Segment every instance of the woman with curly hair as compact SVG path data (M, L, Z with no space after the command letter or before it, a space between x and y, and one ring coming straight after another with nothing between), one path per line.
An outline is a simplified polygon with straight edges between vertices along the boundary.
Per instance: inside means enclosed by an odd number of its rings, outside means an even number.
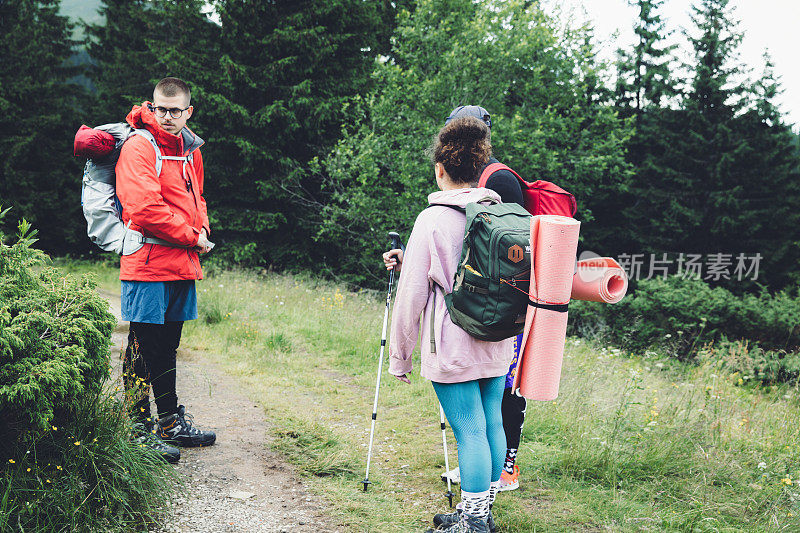
M462 500L457 520L442 520L443 515L437 515L435 522L450 532L487 532L494 529L490 509L498 488L506 452L506 439L502 424L501 407L506 375L513 355L513 338L493 343L476 339L451 321L443 296L452 291L453 280L460 257L466 220L463 211L467 203L501 199L497 193L489 189L476 187L481 172L491 155L489 131L485 123L473 117L460 117L450 121L436 134L431 151L436 182L440 190L429 195L430 206L417 217L402 261L403 265L393 312L391 335L389 373L410 384L408 375L412 367L411 356L421 332L421 375L430 380L454 432L458 446Z

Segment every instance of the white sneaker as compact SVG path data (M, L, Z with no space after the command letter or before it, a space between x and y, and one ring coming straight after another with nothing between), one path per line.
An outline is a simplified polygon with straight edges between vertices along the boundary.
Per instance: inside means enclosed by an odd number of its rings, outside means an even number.
M446 483L449 476L451 483L460 483L460 475L459 466L447 472L442 472L441 479Z

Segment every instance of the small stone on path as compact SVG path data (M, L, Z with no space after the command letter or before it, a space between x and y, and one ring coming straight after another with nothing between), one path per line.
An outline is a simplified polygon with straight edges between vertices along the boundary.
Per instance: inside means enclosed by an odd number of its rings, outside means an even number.
M242 500L246 500L251 498L255 496L255 494L250 492L240 491L236 490L232 490L227 496L232 499Z

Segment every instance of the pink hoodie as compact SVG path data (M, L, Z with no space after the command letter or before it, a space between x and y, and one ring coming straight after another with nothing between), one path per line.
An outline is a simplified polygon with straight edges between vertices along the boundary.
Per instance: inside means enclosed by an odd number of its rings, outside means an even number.
M507 373L513 354L513 338L497 342L489 342L476 339L451 321L443 296L451 292L454 277L461 255L465 224L465 215L457 210L441 206L433 206L422 211L416 220L404 256L400 278L392 315L391 338L389 348L389 373L398 376L411 372L412 366L411 356L419 337L421 319L421 375L431 381L445 383L458 383L482 378L503 376ZM489 198L501 200L496 192L483 188L466 188L431 193L428 198L429 203L459 206ZM435 354L431 351L430 332L430 314L435 310L434 325Z

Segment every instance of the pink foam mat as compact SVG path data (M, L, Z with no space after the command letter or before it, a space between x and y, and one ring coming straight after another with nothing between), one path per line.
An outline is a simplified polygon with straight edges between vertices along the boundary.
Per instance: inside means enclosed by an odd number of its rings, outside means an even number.
M628 284L628 277L617 261L609 257L599 257L578 261L577 270L573 277L571 299L601 302L612 304L617 303L626 295Z
M573 288L573 278L580 223L573 218L553 215L538 215L531 218L532 269L529 297L532 301L547 305L561 305L569 303ZM556 399L558 394L567 324L567 312L528 305L526 322L517 374L512 389L528 399L544 401Z

